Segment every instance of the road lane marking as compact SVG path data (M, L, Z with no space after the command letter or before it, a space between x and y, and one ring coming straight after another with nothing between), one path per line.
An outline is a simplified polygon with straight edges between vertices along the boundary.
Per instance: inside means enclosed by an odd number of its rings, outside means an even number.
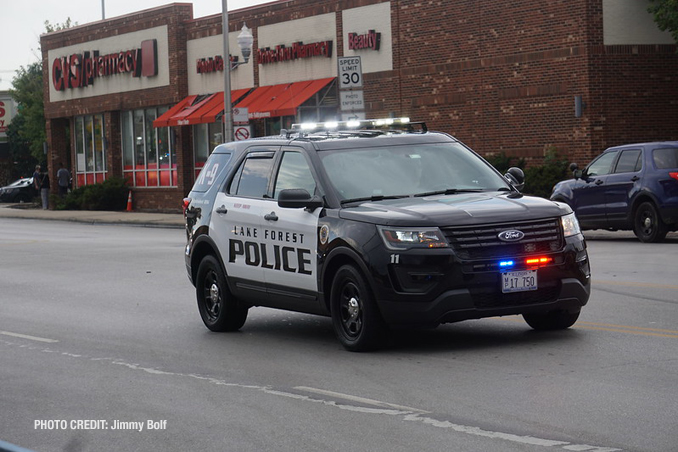
M569 329L585 329L617 332L640 335L671 338L678 338L678 330L671 330L651 328L632 326L609 324L589 322L582 321L578 321ZM515 322L518 323L523 323L523 319L512 317L496 317L487 319Z
M671 289L678 290L678 285L658 284L654 283L632 282L628 282L609 280L603 280L593 279L592 284L612 285L619 286L629 287L650 288L654 288Z
M65 352L60 353L72 359L82 359L94 362L105 362L126 368L134 372L143 372L154 378L170 377L194 379L208 384L245 390L259 391L269 395L284 397L304 403L314 403L337 409L374 416L393 416L409 422L418 422L426 426L451 430L459 433L526 445L570 451L603 452L619 452L624 450L617 448L577 443L528 435L523 435L486 429L476 426L459 424L435 418L443 415L381 401L320 389L301 386L291 388L298 391L303 390L314 393L319 397L308 396L283 389L278 389L268 386L229 382L223 379L190 373L173 372L129 362L118 358L106 357L91 357ZM337 402L334 398L366 404L376 405L378 408L369 408L362 406ZM30 350L54 353L59 353L55 350L32 346ZM9 336L22 337L26 336L10 332ZM51 339L37 338L43 341L55 341ZM1 341L8 345L15 345L9 342Z
M574 327L580 327L588 329L618 332L648 336L674 338L678 338L678 331L630 326L607 324L588 322L577 322Z
M414 408L388 403L366 398L341 393L303 386L298 386L293 388L293 389L331 397L338 398L364 404L378 406L378 407L387 408L415 413L427 413L429 412Z
M23 334L19 333L15 333L6 331L0 331L0 334L13 337L26 339L41 342L51 343L55 343L59 342L58 340L28 335Z

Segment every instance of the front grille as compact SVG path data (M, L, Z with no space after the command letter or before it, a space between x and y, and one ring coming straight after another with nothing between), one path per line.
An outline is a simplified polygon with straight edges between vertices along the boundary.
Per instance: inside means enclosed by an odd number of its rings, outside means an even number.
M559 219L549 219L536 221L507 223L484 226L458 227L445 227L441 229L456 254L463 259L483 259L507 257L514 257L527 254L556 252L563 247L563 238ZM526 235L519 242L503 242L498 237L499 233L509 230L520 230Z

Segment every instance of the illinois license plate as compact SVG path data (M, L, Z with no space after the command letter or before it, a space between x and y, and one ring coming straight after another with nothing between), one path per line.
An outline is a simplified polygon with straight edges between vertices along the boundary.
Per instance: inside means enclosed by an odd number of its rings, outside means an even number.
M507 293L525 291L537 290L538 286L537 274L537 270L526 270L522 271L515 271L502 273L502 292Z

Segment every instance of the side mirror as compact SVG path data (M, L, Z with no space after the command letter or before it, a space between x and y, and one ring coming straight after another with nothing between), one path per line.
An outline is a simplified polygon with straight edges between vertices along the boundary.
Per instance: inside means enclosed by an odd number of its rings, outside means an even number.
M278 200L278 206L285 208L307 208L313 210L318 207L322 207L324 204L322 200L319 196L311 196L307 190L303 189L284 189L279 193Z
M573 177L577 180L581 178L583 173L583 171L578 169L578 167L577 163L572 162L569 166L570 171L573 173Z
M523 189L525 184L525 177L524 173L520 168L516 167L510 167L504 177L508 180L510 184L514 186L519 191Z

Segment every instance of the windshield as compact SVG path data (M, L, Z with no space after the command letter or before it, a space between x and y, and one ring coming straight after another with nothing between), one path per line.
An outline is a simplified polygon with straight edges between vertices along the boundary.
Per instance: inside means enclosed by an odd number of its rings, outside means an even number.
M320 153L324 168L332 184L342 200L356 200L395 197L418 196L466 191L487 191L510 190L508 183L480 158L459 143L441 143L439 144L403 145L384 147L376 147Z

